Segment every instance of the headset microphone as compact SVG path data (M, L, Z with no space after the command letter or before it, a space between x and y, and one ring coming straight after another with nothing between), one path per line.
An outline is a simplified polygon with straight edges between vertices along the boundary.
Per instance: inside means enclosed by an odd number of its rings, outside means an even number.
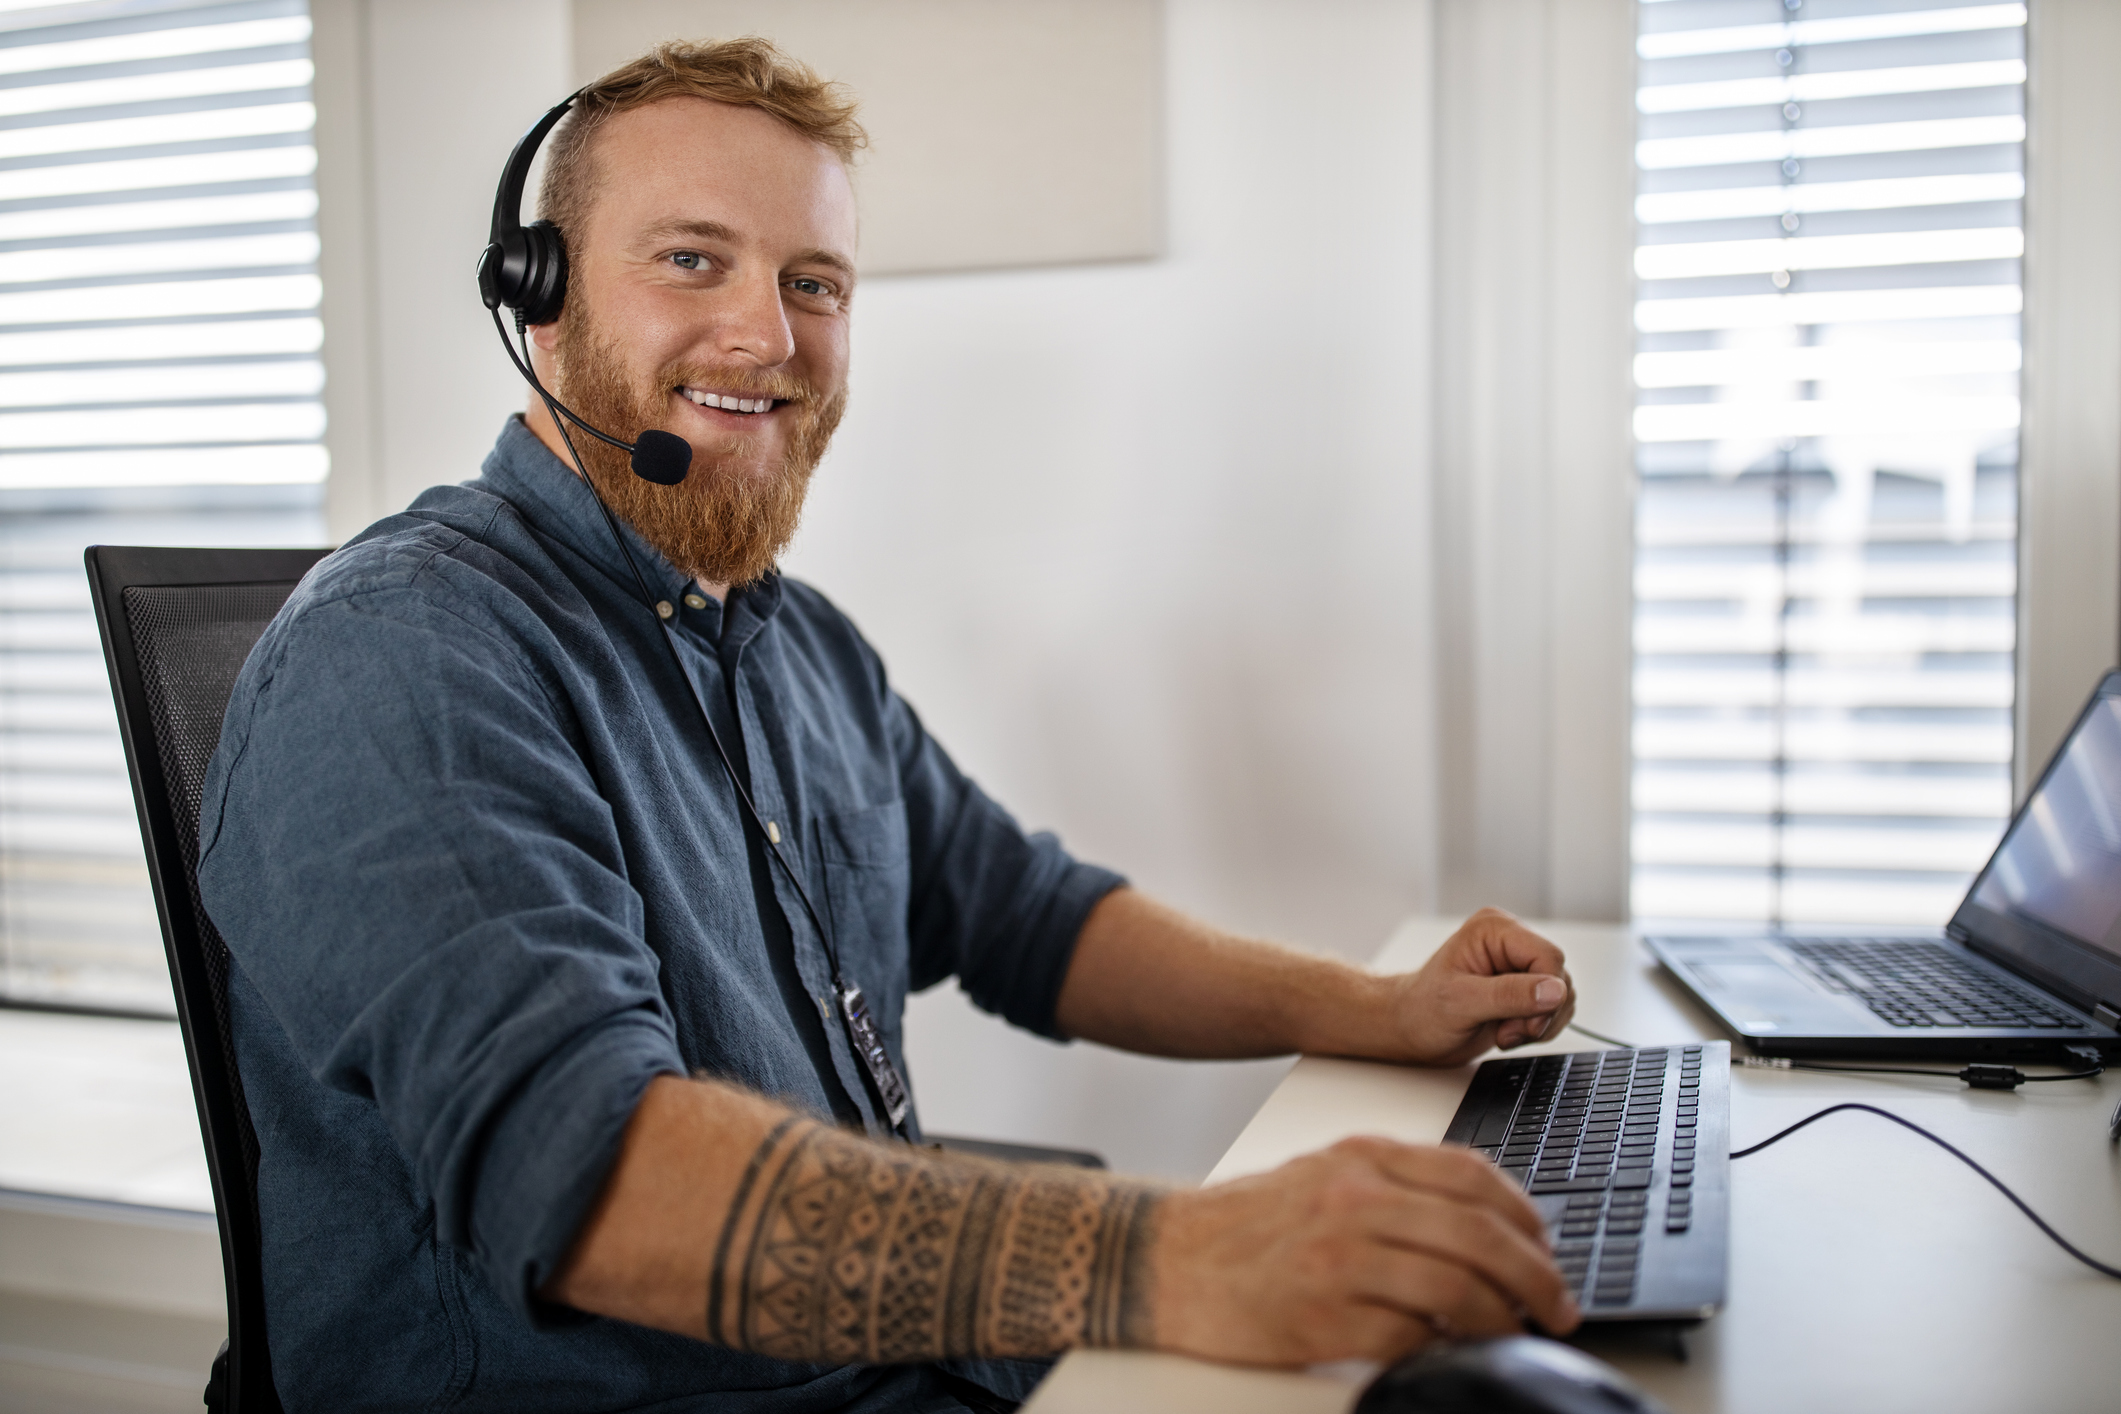
M635 474L651 482L667 486L675 485L683 481L688 472L692 449L688 442L674 434L658 429L647 429L640 434L632 448L630 465Z
M668 487L681 483L687 475L693 450L683 438L659 429L648 429L631 443L588 424L545 389L530 366L527 345L519 357L500 318L501 306L514 312L518 341L523 339L527 325L545 323L557 317L564 303L567 272L565 240L555 224L541 219L525 227L520 220L521 201L530 166L542 141L579 98L579 91L548 111L519 141L509 159L496 195L488 244L481 252L476 272L482 300L491 313L512 362L554 414L604 442L628 452L632 471L645 480Z

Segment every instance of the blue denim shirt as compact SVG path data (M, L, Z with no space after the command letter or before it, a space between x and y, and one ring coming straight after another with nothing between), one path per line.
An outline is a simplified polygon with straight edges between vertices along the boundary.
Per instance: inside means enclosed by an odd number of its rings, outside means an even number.
M883 1132L830 998L826 952L786 881L767 865L637 589L583 483L514 418L474 482L429 491L318 564L266 631L238 679L203 797L199 886L232 955L231 1006L239 1067L257 1132L270 1350L288 1409L698 1410L956 1409L927 1369L795 1366L550 1306L537 1300L602 1186L628 1118L652 1077L705 1071L837 1121ZM852 624L813 589L781 578L690 608L681 576L635 536L631 545L656 595L673 605L681 655L765 818L774 821L901 1068L904 997L953 976L981 1007L1047 1035L1078 929L1118 876L1073 861L1050 835L1028 836L929 737ZM981 1369L1005 1393L1024 1373Z

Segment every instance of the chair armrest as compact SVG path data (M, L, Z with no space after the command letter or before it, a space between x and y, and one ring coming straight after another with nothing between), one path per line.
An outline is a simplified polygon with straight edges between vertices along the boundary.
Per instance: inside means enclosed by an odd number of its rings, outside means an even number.
M1087 1151L1019 1144L929 1133L926 1137L931 1146L942 1150L966 1153L1008 1162L1056 1164L1094 1169L1105 1169L1109 1166L1101 1155Z

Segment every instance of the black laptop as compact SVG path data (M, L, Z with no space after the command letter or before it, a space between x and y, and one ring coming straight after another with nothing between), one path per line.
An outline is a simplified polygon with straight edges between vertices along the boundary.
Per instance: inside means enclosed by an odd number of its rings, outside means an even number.
M1817 936L1795 933L1647 937L1646 945L1724 1024L1761 1054L1896 1057L1985 1055L2057 1060L2066 1044L2121 1051L2121 672L2111 672L2100 683L1941 936Z

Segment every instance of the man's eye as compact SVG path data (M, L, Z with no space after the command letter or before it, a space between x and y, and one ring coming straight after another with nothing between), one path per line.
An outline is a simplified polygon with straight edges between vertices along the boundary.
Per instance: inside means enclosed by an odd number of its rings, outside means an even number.
M791 286L799 293L809 296L825 296L831 293L829 287L819 280L808 278L799 278L791 282Z
M684 251L671 256L672 262L680 267L689 271L694 271L707 268L707 259L697 252Z

